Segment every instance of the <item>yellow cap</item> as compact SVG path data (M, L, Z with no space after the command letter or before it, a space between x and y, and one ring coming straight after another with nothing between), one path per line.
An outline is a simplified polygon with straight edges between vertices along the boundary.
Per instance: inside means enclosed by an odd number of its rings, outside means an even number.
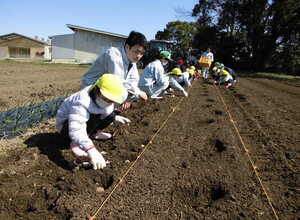
M190 75L192 75L193 76L195 72L193 71L195 70L189 69L189 71L188 71Z
M174 70L173 68L171 72L169 72L169 74L182 75L183 74L182 71L178 68L174 68Z
M97 80L97 82L90 88L90 92L96 85L100 90L101 94L106 98L114 102L121 104L122 102L122 95L123 85L121 80L119 76L113 74L107 73L103 75Z
M191 69L195 71L196 67L195 69L195 66L190 66L190 70Z
M220 75L225 76L229 74L226 70L221 70L220 73Z

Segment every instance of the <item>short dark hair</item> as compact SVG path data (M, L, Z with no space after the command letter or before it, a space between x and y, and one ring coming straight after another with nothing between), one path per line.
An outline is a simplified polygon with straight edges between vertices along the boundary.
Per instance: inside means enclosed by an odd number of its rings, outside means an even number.
M143 46L146 51L147 47L147 41L146 37L142 34L138 32L134 31L131 31L127 39L126 40L125 45L128 44L131 49L132 46L139 45Z

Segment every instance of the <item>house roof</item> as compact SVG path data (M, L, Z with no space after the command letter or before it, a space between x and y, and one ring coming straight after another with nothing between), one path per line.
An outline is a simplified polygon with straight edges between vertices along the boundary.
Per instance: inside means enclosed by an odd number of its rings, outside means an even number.
M103 31L89 28L77 26L75 25L67 24L67 27L74 31L78 30L82 30L90 32L98 33L111 36L122 38L125 38L125 40L128 36L118 34L114 33L108 32Z
M29 37L16 33L9 33L11 34L1 35L0 38L0 43L7 41L23 38L25 38L29 40L33 41L40 44L47 45L51 45L50 43L45 41L34 38Z

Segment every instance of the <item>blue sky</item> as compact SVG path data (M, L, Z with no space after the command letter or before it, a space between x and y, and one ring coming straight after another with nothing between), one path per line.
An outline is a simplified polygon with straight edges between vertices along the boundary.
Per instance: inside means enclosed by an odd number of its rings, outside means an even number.
M186 21L193 21L193 19L186 16L182 13L178 13L178 11L191 11L198 0L71 0L54 0L50 1L42 0L0 0L0 35L2 35L14 32L30 37L38 36L40 38L48 39L49 36L74 33L65 24L70 24L95 29L124 35L128 35L131 30L139 31L145 35L148 40L154 39L157 31L162 31L168 22L177 20Z

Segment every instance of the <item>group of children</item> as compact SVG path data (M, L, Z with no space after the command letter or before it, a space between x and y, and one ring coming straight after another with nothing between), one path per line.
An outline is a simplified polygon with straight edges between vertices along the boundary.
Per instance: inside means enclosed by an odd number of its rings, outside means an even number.
M211 75L214 80L215 80L214 83L218 85L223 85L227 88L229 88L234 83L237 81L237 75L234 70L228 67L224 66L224 64L222 63L216 62L215 61L214 66L211 70Z
M75 157L87 156L93 166L93 169L101 169L106 166L106 162L102 155L94 146L93 140L105 140L110 139L112 135L103 131L106 127L110 126L113 122L117 122L125 124L131 121L127 118L116 114L116 108L120 108L121 111L128 110L132 102L140 99L147 102L148 98L157 99L161 99L163 94L171 94L175 90L181 91L185 97L189 97L184 88L191 86L191 81L197 79L198 73L195 67L185 63L173 67L169 72L166 68L171 66L172 59L170 51L161 51L156 59L148 64L140 76L136 64L142 57L147 47L147 41L144 35L138 32L132 31L126 41L124 46L110 48L97 58L89 70L81 77L82 83L81 90L65 99L58 110L56 117L56 126L58 131L62 137L69 141L71 151ZM215 63L211 73L216 83L223 84L228 88L236 79L236 75L233 70L219 63ZM207 51L207 57L211 52ZM204 76L207 78L207 71Z
M170 61L174 61L171 58L171 53L168 51L161 51L158 58L152 62L147 65L141 75L139 80L138 87L147 94L150 98L161 99L163 94L171 94L175 90L183 92L184 96L188 98L188 94L185 90L185 87L191 87L191 80L195 80L197 75L196 74L196 70L194 66L190 66L184 62L182 65L174 67L170 71L166 71L166 67L171 66Z
M202 78L206 80L208 78L208 74L210 73L212 78L216 81L213 82L218 85L225 85L226 88L229 88L232 84L236 82L237 78L235 71L228 67L225 67L223 63L215 62L213 66L210 64L214 62L214 56L210 48L207 48L207 51L201 54L199 61L199 64L202 68Z
M174 68L168 72L164 71L172 60L170 51L161 51L158 58L147 65L140 76L136 64L142 58L147 46L147 41L144 35L138 32L132 31L126 41L124 46L110 48L97 58L89 70L83 75L81 90L65 99L58 110L56 117L56 127L61 136L69 141L72 154L76 157L87 156L95 170L105 168L106 162L102 155L93 144L93 140L105 140L110 139L112 135L103 131L106 127L110 126L113 122L126 123L131 123L128 118L115 114L115 110L119 107L121 111L129 110L132 101L140 99L147 102L148 98L159 99L163 97L161 95L172 92L172 90L180 90L187 98L188 94L184 88L191 86L190 81L196 79L195 67L184 65Z

